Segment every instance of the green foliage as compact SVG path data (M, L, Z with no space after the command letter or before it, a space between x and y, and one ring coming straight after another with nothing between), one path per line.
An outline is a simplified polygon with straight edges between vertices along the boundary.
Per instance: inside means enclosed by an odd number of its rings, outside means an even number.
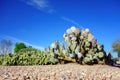
M90 58L89 57L85 57L84 59L84 63L89 63L90 62Z
M56 64L57 62L55 58L53 57L51 57L50 60L50 64Z
M99 52L98 55L99 58L103 58L104 57L104 53L103 52Z
M86 41L85 44L86 47L89 47L90 46L90 42Z
M11 53L8 54L3 55L5 56L0 56L0 65L11 65L12 59L11 61L12 55Z
M118 39L119 40L115 40L112 45L112 46L115 52L116 51L120 51L120 40Z
M73 41L72 44L70 47L72 51L75 51L76 45L75 41L74 43Z
M118 57L120 57L120 50L118 53Z
M16 53L20 51L22 49L27 48L25 44L23 43L16 43L15 45L14 52Z
M0 65L7 65L5 66L10 65L45 65L50 64L52 64L50 63L55 64L55 61L53 61L52 62L51 57L49 57L46 53L42 52L39 50L32 48L23 48L25 49L21 49L18 53L10 54L12 53L8 54L4 55L5 56L0 56Z
M113 51L118 52L118 57L120 57L120 39L116 39L113 43L112 45L113 49Z

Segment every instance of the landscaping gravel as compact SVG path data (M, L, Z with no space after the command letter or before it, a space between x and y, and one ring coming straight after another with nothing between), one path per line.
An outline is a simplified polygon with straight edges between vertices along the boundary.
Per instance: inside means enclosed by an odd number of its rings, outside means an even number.
M120 68L104 65L81 65L73 63L68 63L70 64L64 64L52 65L48 65L32 66L0 66L0 80L120 80Z

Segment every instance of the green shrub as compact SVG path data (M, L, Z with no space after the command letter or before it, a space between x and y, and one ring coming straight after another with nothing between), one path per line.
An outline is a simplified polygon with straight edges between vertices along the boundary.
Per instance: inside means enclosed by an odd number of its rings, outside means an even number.
M46 53L42 52L39 50L32 48L26 48L22 49L18 52L13 54L9 53L11 54L5 54L4 56L0 56L0 65L6 65L4 66L11 65L43 65L52 64L50 63L54 64L55 62L54 60L54 62L50 60L50 58Z

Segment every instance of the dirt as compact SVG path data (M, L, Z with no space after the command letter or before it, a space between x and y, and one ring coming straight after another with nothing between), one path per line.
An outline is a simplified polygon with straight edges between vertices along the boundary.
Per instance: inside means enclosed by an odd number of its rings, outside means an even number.
M86 65L81 65L73 63L68 63L70 64L54 65L48 65L32 66L0 66L0 80L120 80L120 68L104 65L90 65L92 66Z

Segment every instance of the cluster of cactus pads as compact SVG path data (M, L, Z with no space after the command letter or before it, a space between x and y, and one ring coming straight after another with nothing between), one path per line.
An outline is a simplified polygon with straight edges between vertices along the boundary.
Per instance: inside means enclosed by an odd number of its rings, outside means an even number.
M106 52L104 50L104 46L99 44L94 38L94 37L90 32L88 28L81 30L80 29L73 26L74 27L70 27L72 28L67 29L63 36L65 43L66 41L66 46L62 43L58 41L56 41L50 45L50 47L46 49L46 52L50 54L49 55L59 63L62 63L62 61L75 62L82 64L106 64L107 62L108 57L107 56Z

